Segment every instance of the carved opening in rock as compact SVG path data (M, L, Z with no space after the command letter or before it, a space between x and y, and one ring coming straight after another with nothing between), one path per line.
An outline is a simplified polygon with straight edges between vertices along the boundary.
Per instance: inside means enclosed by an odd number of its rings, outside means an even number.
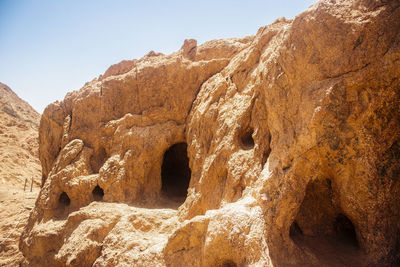
M93 198L96 201L102 201L104 194L104 193L103 189L99 186L97 185L93 190L92 192Z
M358 266L362 258L359 248L356 235L356 230L352 222L343 214L341 209L336 203L331 179L319 178L307 184L306 193L297 215L290 228L289 235L296 245L303 250L307 247L320 260L321 265L339 265L343 262L350 262L352 266Z
M225 261L222 265L222 267L237 267L238 265L234 262L230 260L229 261Z
M62 192L59 197L59 207L63 208L69 206L70 204L70 199L68 195L66 194L68 193Z
M357 242L357 237L353 223L344 215L343 214L339 214L336 219L334 226L335 232L337 239L343 242L356 247L359 247L358 240Z
M241 145L243 149L248 150L253 148L255 144L254 141L253 136L252 136L254 131L253 128L248 128L240 134L240 139Z
M187 143L179 143L170 147L164 154L162 166L161 170L162 184L162 193L167 197L181 202L185 202L184 201L187 195L187 191L189 184L191 175L191 171L189 167L189 160L187 154Z

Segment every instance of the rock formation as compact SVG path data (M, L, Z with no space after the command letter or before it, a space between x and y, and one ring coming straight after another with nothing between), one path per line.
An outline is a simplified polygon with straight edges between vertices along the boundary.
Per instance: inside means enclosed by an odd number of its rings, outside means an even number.
M40 162L38 158L38 132L40 116L30 105L18 97L9 87L4 84L0 83L0 266L16 266L23 260L23 256L18 247L19 238L29 216L29 212L33 208L36 197L37 197L41 179L41 169ZM34 183L32 193L30 190L32 179ZM24 191L25 181L26 179L26 191Z
M400 1L349 0L341 1L322 0L292 20L278 19L272 24L259 29L256 35L239 39L214 40L198 46L196 40L187 40L178 52L168 55L151 52L139 60L125 61L115 65L79 90L68 94L62 102L55 102L46 108L40 122L39 139L44 184L19 244L29 266L354 266L394 266L400 262L400 80Z
M26 102L18 97L7 85L0 83L0 167L0 186L15 187L22 188L27 177L30 183L32 176L36 186L40 185L41 175L41 171L40 162L38 158L38 134L40 115Z

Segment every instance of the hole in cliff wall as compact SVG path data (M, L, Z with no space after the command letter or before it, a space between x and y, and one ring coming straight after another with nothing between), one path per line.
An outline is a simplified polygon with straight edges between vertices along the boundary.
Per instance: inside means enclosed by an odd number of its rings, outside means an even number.
M331 180L329 179L320 178L312 181L307 185L305 195L295 220L300 229L301 229L305 235L314 236L319 236L333 233L332 225L334 223L337 212L333 200L333 193Z
M233 261L229 260L224 262L223 262L221 266L222 267L235 267L239 266Z
M103 189L99 186L98 185L93 189L92 193L93 199L96 201L102 201L104 194L104 193Z
M66 194L68 193L62 192L59 197L59 201L58 201L60 209L61 208L62 208L66 207L70 205L70 199L68 195Z
M170 147L164 154L162 166L161 170L162 184L162 193L167 197L183 203L187 195L187 191L189 184L191 175L191 171L189 167L189 160L187 154L187 143L179 143Z
M248 150L253 148L255 144L254 141L252 134L253 136L254 129L252 128L247 128L247 129L243 131L240 135L240 142L243 149Z
M290 233L289 231L290 236L292 239L303 235L303 233L300 227L299 226L295 220L290 227Z
M357 242L357 237L353 223L344 215L342 214L338 214L334 224L335 234L338 240L344 243L357 247L359 247L358 240Z
M289 235L296 245L303 250L307 248L310 251L320 260L321 265L340 265L341 262L349 262L351 266L353 265L357 266L362 258L357 239L356 229L350 219L344 215L340 208L334 203L334 194L331 180L322 178L313 181L309 183L306 189L306 193L297 215L290 228Z

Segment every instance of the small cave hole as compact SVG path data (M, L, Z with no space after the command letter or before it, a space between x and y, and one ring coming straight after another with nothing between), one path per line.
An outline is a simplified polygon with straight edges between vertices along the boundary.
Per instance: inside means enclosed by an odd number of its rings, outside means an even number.
M289 232L289 236L299 248L303 249L307 247L316 257L322 266L340 266L344 262L352 262L351 266L360 266L359 262L362 261L361 252L357 239L356 230L353 224L348 217L341 213L341 207L337 205L334 187L335 185L330 178L323 177L319 177L307 184L306 193L294 221L291 226Z
M290 228L290 232L289 234L292 239L303 235L303 232L296 221L295 221L291 224Z
M249 128L243 132L240 136L240 138L241 144L243 149L248 150L253 148L255 144L253 137L253 135L252 137L254 131L253 128Z
M102 201L104 194L104 193L103 189L99 186L97 185L93 190L92 192L93 198L96 201Z
M358 244L356 232L353 224L345 215L341 214L339 214L336 218L334 225L334 229L338 240L344 243L355 246L355 247L359 247L359 244Z
M59 206L62 207L66 207L70 205L70 199L68 195L66 194L68 193L62 192L59 198Z
M162 186L162 193L169 198L174 199L178 201L183 203L187 195L187 191L189 184L191 176L191 171L189 167L189 160L187 154L187 143L179 143L170 147L164 154L162 166L161 170Z
M236 267L238 266L234 261L228 260L229 261L225 261L222 265L221 267Z

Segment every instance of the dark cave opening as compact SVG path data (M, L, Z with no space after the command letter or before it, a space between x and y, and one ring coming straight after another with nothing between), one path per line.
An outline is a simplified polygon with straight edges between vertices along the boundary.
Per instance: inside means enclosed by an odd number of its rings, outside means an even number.
M66 192L62 192L59 197L58 204L59 202L59 207L63 208L69 206L70 204L70 199Z
M235 267L239 266L233 261L229 260L227 261L225 261L222 265L222 267Z
M350 245L357 247L359 247L359 244L358 244L356 232L353 224L346 216L340 213L336 218L334 225L335 233L337 240Z
M345 215L335 199L334 185L330 179L321 178L311 181L307 186L304 198L297 214L289 229L289 236L294 243L302 250L306 248L316 256L322 265L334 265L343 262L349 262L351 266L357 266L362 259L362 253L357 239L356 228L350 219Z
M191 176L191 171L189 167L189 160L187 154L187 143L177 143L169 148L164 154L163 161L161 169L162 187L162 193L167 197L178 201L183 203L187 195L187 191L189 184Z
M254 140L252 134L253 136L254 129L252 128L247 128L244 132L240 134L240 141L243 149L248 150L253 148L255 144Z
M295 220L290 227L290 231L289 234L292 239L297 237L298 236L304 235L303 234L303 233L301 229Z
M97 201L102 201L102 200L104 196L104 192L102 188L98 185L95 185L97 186L93 189L92 194L94 200Z

